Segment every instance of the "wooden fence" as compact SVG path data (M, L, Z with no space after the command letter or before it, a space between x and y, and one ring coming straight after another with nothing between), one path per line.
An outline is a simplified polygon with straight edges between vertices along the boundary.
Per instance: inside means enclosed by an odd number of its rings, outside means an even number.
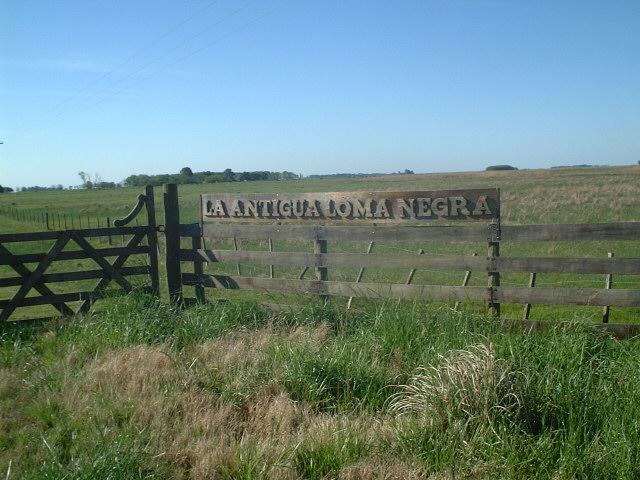
M167 279L173 302L183 299L182 286L195 286L195 298L186 301L205 301L204 288L249 290L267 293L312 294L324 297L331 296L432 301L486 303L493 316L500 316L500 304L524 304L527 318L532 304L563 305L597 305L607 307L603 321L608 322L608 307L633 307L640 307L640 289L606 288L535 288L535 276L528 287L500 285L501 273L515 272L640 275L640 258L507 257L500 255L500 246L512 242L543 242L640 240L640 222L592 224L522 225L500 225L499 218L488 224L434 226L430 225L319 225L219 223L180 224L175 184L165 186L165 233L167 237ZM487 286L468 286L468 274L461 286L439 285L411 285L409 280L404 283L361 283L362 274L354 282L330 281L330 268L411 269L411 274L420 269L482 273L487 276ZM481 242L487 245L487 256L463 255L390 254L378 255L367 253L332 253L327 250L327 241L350 242L391 242L404 241L427 242ZM234 275L204 274L203 264L217 262L235 264L243 263L270 266L296 266L315 269L317 279L275 278L271 267L269 278ZM271 251L202 248L203 240L233 239L236 246L239 239L268 240ZM272 252L272 240L305 240L314 242L314 252L285 251ZM191 262L193 272L181 272L181 262ZM191 239L190 248L180 248L180 238Z
M116 227L77 229L23 233L12 233L0 234L0 265L9 266L18 276L0 279L0 287L19 287L10 299L0 299L0 322L7 321L17 308L51 304L63 316L71 316L88 310L94 301L103 297L112 282L125 292L131 291L133 287L126 276L149 275L149 291L158 294L159 290L157 239L153 187L147 187L144 195L139 195L137 204L127 218L115 222ZM56 261L91 259L98 269L46 273ZM89 290L60 293L55 293L46 284L77 281L99 279ZM38 241L53 241L53 245L45 252L14 254L8 245ZM117 235L129 237L126 245L118 247L98 248L88 240L108 237ZM147 226L127 226L145 206L147 213ZM125 266L125 262L133 255L144 255L148 260L147 265ZM69 305L72 301L81 303L75 310ZM39 295L29 295L34 289ZM26 321L36 321L44 318L34 318ZM75 245L76 249L69 250L69 245ZM114 257L114 261L109 261L108 257ZM32 269L29 264L36 264Z

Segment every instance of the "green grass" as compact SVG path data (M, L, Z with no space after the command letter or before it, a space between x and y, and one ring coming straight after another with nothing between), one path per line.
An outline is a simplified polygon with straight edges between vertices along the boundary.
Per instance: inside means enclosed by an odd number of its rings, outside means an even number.
M106 301L103 311L54 331L5 329L0 344L0 474L11 468L10 478L428 478L627 478L640 476L640 344L635 341L620 342L575 323L534 334L504 330L496 321L481 315L457 314L448 309L419 304L374 306L353 312L319 310L311 304L300 311L274 314L246 302L206 305L178 313L148 297L135 295ZM478 344L488 347L492 355L489 369L482 369L473 356L459 377L423 407L401 415L392 407L394 399L407 397L404 389L419 366L445 370L460 349L472 353ZM509 371L503 384L480 381L473 397L481 407L464 408L465 382Z

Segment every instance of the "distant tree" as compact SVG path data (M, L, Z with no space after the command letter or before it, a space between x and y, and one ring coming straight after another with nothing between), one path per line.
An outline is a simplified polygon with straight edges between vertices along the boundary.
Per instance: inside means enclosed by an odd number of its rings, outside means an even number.
M517 168L510 165L492 165L494 166L490 166L486 167L486 171L492 171L511 170L517 170Z
M235 180L235 176L233 171L229 168L228 168L224 170L223 175L223 181L228 182L233 181Z
M190 177L193 176L193 172L191 168L189 167L184 167L180 170L180 174L186 176Z
M409 169L405 169L404 172L404 174L414 174L414 171Z
M81 171L77 174L80 176L84 188L89 189L93 188L93 183L91 180L91 176L88 172Z

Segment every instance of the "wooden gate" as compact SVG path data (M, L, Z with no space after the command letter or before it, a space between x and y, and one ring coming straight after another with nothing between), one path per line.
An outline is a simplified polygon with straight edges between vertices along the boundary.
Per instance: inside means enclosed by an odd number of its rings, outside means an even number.
M7 287L18 287L11 297L0 300L0 322L8 321L17 308L44 305L52 305L62 317L88 311L94 301L105 296L110 285L114 282L121 292L129 292L134 288L127 277L144 275L150 278L145 289L157 295L159 291L157 240L153 187L147 187L144 194L139 195L137 204L124 219L114 222L115 227L0 234L0 265L7 266L19 275L0 279L0 287L7 291ZM89 259L100 268L87 270L48 272L55 262ZM90 280L99 279L97 283L84 291L62 292L55 293L47 284ZM10 246L32 242L48 242L54 241L48 250L35 253L13 253ZM110 238L116 236L123 239L123 246L102 248L91 243L89 239ZM127 226L146 207L147 226ZM147 260L146 265L124 266L131 255L143 255ZM38 317L18 322L42 320L50 317ZM75 309L70 306L70 302L80 302ZM28 264L36 264L32 269Z

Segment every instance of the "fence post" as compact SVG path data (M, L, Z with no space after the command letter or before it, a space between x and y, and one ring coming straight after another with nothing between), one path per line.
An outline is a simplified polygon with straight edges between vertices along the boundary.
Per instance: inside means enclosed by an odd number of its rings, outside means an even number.
M164 185L164 195L163 195L165 214L165 232L166 254L165 265L166 263L167 284L171 303L179 305L182 300L182 288L181 273L179 255L180 244L179 225L179 215L178 194L177 185L173 183Z
M198 236L192 236L192 248L195 255L193 264L194 274L199 276L203 274L203 260L198 250L202 248L202 238L199 234ZM206 301L204 286L200 283L195 285L195 291L196 301L199 303L205 303Z
M531 308L531 304L530 303L526 303L523 309L523 320L528 320L529 318ZM534 288L536 283L536 272L532 272L531 271L529 281L529 285L528 283L529 288Z
M610 309L610 305L609 307L608 305L603 307L602 319L602 323L609 323ZM606 275L605 284L605 288L607 289L611 289L612 287L612 274L610 273ZM612 252L608 252L608 258L612 258L614 257L614 253Z
M46 225L46 229L49 230L50 230L49 219L49 212L45 212Z
M468 286L472 272L471 270L470 270L465 271L465 272L461 286L464 287ZM456 301L454 305L454 311L458 312L461 303L460 301ZM478 256L476 252L475 251L472 255L474 257Z
M500 256L500 220L498 217L494 222L489 225L488 252L488 258L493 259ZM488 285L490 293L489 308L489 314L495 317L500 317L500 303L494 301L495 287L500 287L500 273L496 271L490 271L488 274Z
M147 223L150 228L147 233L147 240L149 251L151 286L153 295L158 296L160 292L159 285L158 245L155 212L155 208L154 191L153 186L147 185L145 188L145 201L147 213ZM111 244L111 238L109 235L109 244ZM111 219L107 218L108 225Z
M314 254L323 254L327 253L327 240L322 240L317 237L314 241ZM322 281L328 281L328 271L326 267L316 267L316 276L317 280ZM320 295L319 297L321 302L323 306L327 305L329 299L329 295Z

